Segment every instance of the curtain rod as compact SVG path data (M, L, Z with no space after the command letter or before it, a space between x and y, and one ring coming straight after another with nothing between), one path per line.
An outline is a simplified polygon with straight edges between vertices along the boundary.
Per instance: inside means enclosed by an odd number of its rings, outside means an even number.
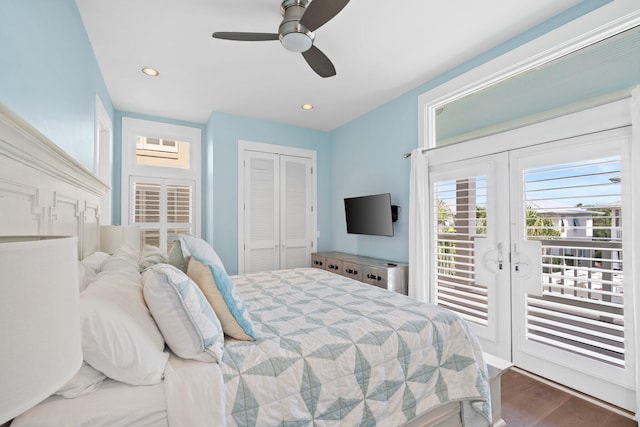
M412 155L411 151L403 154L403 158L410 158ZM421 154L425 154L428 150L426 149L422 149L421 152Z

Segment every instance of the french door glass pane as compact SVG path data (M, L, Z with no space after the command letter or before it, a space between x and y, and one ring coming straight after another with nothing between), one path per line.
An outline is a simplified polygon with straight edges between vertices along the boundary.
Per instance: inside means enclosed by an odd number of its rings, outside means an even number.
M434 256L437 288L437 304L459 313L465 320L488 326L488 291L486 283L476 283L474 271L474 242L476 238L486 236L489 218L487 218L487 176L474 176L451 180L438 181L434 184L433 225L435 233L434 246Z
M526 240L541 241L542 296L527 295L527 339L543 343L618 366L623 366L625 361L624 336L624 278L623 274L621 167L619 156L588 161L567 163L523 170L525 193L522 207L525 221Z

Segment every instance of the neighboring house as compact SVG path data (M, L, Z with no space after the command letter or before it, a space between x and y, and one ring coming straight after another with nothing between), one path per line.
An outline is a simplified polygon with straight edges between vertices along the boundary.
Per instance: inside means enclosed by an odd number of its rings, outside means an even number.
M530 208L536 211L539 216L548 219L553 222L555 229L560 232L560 238L577 239L591 239L593 236L593 216L602 215L602 212L581 207L574 207L556 201L546 200L540 200L533 202L529 202Z

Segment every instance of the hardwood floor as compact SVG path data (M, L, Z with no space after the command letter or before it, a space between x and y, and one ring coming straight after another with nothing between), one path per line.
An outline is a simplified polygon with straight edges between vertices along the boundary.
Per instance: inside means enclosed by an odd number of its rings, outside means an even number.
M576 396L539 381L515 369L510 369L502 375L502 391L501 396L502 416L508 427L632 427L639 426L637 422L628 417L607 409Z

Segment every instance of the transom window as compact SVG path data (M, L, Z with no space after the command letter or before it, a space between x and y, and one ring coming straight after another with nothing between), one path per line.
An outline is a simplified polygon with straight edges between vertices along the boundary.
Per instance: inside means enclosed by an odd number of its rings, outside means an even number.
M172 237L177 234L200 235L200 161L201 129L129 118L123 118L122 154L123 158L122 179L122 223L139 226L141 233L141 247L147 244L169 251Z

